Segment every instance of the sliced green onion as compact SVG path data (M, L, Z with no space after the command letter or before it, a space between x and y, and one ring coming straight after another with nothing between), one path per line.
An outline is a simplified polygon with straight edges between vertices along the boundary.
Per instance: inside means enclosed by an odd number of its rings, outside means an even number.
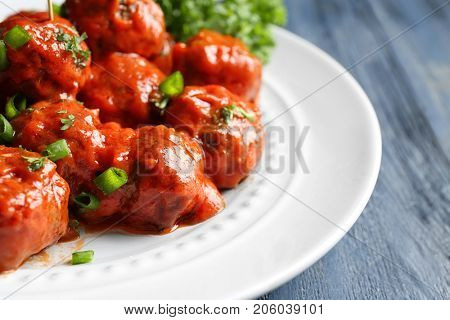
M184 88L184 80L183 76L181 72L177 71L169 76L161 83L159 87L161 92L167 97L174 97L179 95L183 92Z
M81 193L81 194L75 197L74 198L74 202L82 208L85 209L91 210L95 210L99 208L100 204L100 203L99 199L95 196L91 194L84 192Z
M7 54L7 48L4 42L5 41L0 40L0 72L5 71L9 66L9 62Z
M4 38L4 42L14 49L17 49L23 46L29 42L32 38L31 36L25 29L20 26L17 25L7 32Z
M75 252L72 254L72 265L76 265L90 263L93 259L94 255L94 251L90 250L89 251L85 251Z
M27 101L25 96L21 94L17 94L8 99L5 108L5 114L7 118L7 119L11 120L18 116L22 111L26 110L27 105Z
M49 159L54 162L64 158L72 153L65 139L63 139L55 142L47 146L45 150L44 150L42 154Z
M53 3L52 6L53 11L55 15L62 16L62 5L56 4Z
M4 143L8 143L12 141L14 137L15 132L14 132L13 128L9 122L4 116L0 114L0 142Z
M115 167L111 167L95 178L94 181L95 185L105 194L108 195L114 192L127 183L128 179L127 173L123 170Z

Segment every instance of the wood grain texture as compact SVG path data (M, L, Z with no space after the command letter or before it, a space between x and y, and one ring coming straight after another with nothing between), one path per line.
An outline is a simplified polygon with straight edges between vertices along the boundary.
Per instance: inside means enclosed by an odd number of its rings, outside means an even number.
M351 72L365 90L374 105L381 124L383 139L383 163L378 183L370 203L350 233L365 243L361 243L347 235L335 248L316 264L287 284L265 295L261 299L450 299L450 4L445 7L354 68ZM289 10L289 30L305 38L326 51L346 67L351 65L446 2L448 0L285 0Z

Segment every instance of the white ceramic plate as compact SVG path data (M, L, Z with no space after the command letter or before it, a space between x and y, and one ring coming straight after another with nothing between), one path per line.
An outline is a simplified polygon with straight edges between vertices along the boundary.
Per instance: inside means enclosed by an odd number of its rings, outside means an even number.
M64 264L52 265L71 251L80 247L82 243L71 243L51 248L14 273L0 276L0 296L14 298L98 298L103 299L252 298L279 286L304 270L328 252L344 235L360 215L368 201L375 185L381 161L381 135L376 115L365 93L350 75L344 74L325 86L331 80L345 71L341 66L318 48L286 31L276 28L275 32L277 45L270 64L266 67L261 101L266 123L275 118L267 127L267 144L264 159L257 172L235 190L226 193L228 208L218 216L200 225L181 229L169 235L156 237L109 234L95 239L94 235L84 238L84 249L95 249L95 262L89 265L75 266ZM46 1L22 0L10 5L15 8L40 8ZM305 164L295 152L295 146L303 132L305 139L300 152ZM0 2L0 17L12 12ZM307 96L306 100L288 111L286 107Z

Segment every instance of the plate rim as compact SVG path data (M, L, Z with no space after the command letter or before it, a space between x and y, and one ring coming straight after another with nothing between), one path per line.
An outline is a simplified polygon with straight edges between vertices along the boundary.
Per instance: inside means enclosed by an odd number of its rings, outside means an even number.
M309 49L322 59L326 61L344 77L345 76L355 91L363 101L365 101L364 107L370 116L372 126L375 130L373 133L375 137L373 149L375 150L376 157L374 165L363 196L359 199L358 204L348 216L342 228L348 231L344 234L331 237L328 242L315 250L315 254L305 263L304 259L298 259L297 263L293 264L283 272L280 272L259 285L242 292L236 299L253 299L271 291L283 285L298 276L322 258L337 245L354 225L366 208L372 196L378 181L381 168L383 153L382 149L383 143L380 123L374 107L368 96L360 84L348 70L341 65L338 61L325 51L306 39L284 28L277 26L272 26L275 34L279 34L298 44Z

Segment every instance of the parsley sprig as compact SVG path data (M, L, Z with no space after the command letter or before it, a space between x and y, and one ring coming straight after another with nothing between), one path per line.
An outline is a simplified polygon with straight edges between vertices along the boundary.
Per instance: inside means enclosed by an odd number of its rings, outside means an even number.
M87 62L91 54L90 50L82 50L81 46L80 46L82 42L88 38L87 34L83 33L81 36L73 35L71 36L60 29L56 36L56 40L60 42L64 43L66 51L70 52L74 61L75 65L80 68L84 68L87 66Z
M177 41L185 41L196 34L202 29L210 29L239 38L245 43L250 50L264 62L268 62L269 57L271 50L275 45L271 29L271 24L280 25L285 25L287 15L283 0L169 0L157 0L163 9L168 31L174 36Z
M246 111L242 108L238 106L234 105L229 105L220 109L220 115L223 120L228 126L234 118L235 117L242 117L247 119L251 122L255 122L255 118L254 114Z

